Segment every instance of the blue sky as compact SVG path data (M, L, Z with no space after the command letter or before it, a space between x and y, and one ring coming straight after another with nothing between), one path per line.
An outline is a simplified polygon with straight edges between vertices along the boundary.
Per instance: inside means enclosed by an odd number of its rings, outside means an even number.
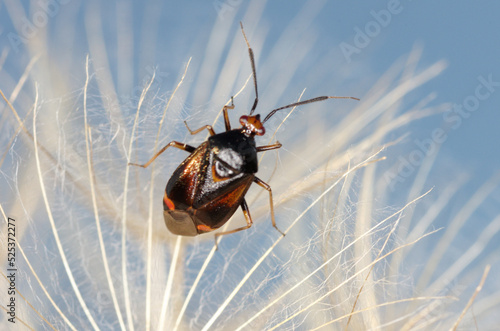
M421 65L429 64L442 59L448 62L447 70L421 89L422 96L434 90L437 94L437 102L449 102L461 105L466 97L473 94L478 83L478 76L487 77L491 75L493 81L500 82L500 49L497 43L500 36L500 23L497 16L500 9L500 3L493 1L463 1L458 3L451 1L409 1L341 2L311 1L306 3L285 1L270 1L261 8L262 16L258 27L251 26L251 22L246 22L246 28L255 40L252 31L260 28L266 30L266 40L262 48L254 51L265 58L276 39L288 28L293 29L293 24L300 25L301 18L315 17L307 27L316 33L315 54L309 54L311 62L316 61L314 57L329 51L337 60L331 63L342 68L332 68L332 72L342 71L349 81L345 82L347 92L362 96L371 82L388 69L393 62L409 53L415 44L423 48ZM200 54L196 52L206 43L211 26L218 21L229 21L228 30L238 33L238 21L244 19L248 8L247 1L228 0L220 1L169 3L157 1L131 3L123 2L131 10L130 31L133 35L135 60L141 58L142 63L137 63L138 67L156 67L161 71L177 70L189 55L196 61ZM463 167L481 182L493 174L500 163L493 146L500 136L497 128L500 123L500 95L496 90L456 129L452 130L442 148L442 153L456 159L457 166ZM114 20L117 10L114 2L106 3L93 2L85 6L75 1L58 1L57 13L49 28L56 36L68 33L84 34L84 13L83 9L100 11L106 41L110 47L116 42ZM342 60L342 45L356 45L356 38L360 30L366 33L370 28L375 29L368 41L347 59ZM422 128L414 136L424 138L434 128L441 125L442 117L436 116L430 120L422 121ZM74 61L80 59L90 50L82 35L82 44L76 42L71 48ZM0 42L5 43L8 32L12 30L9 19L2 19ZM66 31L63 27L65 15L76 17L74 30ZM375 16L385 15L381 12L391 13L388 24L378 22ZM1 8L0 17L7 15L5 3ZM57 55L61 45L57 45L53 51ZM156 35L149 33L143 31L156 31ZM266 73L258 72L263 79ZM138 76L141 69L136 69Z
M368 37L368 42L341 65L343 71L351 72L351 78L361 83L366 79L373 79L385 71L396 60L409 52L416 43L423 48L421 64L431 63L444 58L449 65L445 72L425 86L422 94L428 91L437 91L437 101L461 104L467 96L473 94L478 82L477 78L492 75L492 81L500 82L500 68L498 64L500 49L497 44L500 36L500 24L497 16L500 4L494 1L463 1L458 4L451 1L412 1L338 2L312 1L307 3L283 1L270 1L262 8L263 14L259 24L264 24L268 34L263 48L254 50L265 57L273 42L291 22L300 22L300 16L316 15L310 27L317 33L316 49L318 53L331 52L340 57L342 43L354 45L359 30L364 32L375 24L378 29L373 37ZM203 44L203 38L209 37L207 28L219 20L231 18L232 25L227 27L234 31L248 8L247 2L234 0L168 4L162 1L130 4L133 15L130 30L134 35L135 53L151 66L157 66L161 69L178 68L187 56L198 57L193 51L193 43ZM451 132L443 147L443 153L456 157L460 165L473 172L480 180L492 175L498 168L500 162L493 150L493 144L500 138L498 132L500 95L495 91L455 130ZM72 34L84 34L83 8L78 1L57 1L56 14L49 26L54 35L65 34L63 16L78 17ZM112 3L103 3L84 6L101 12L107 40L111 44L116 42L112 29L117 6ZM9 43L8 33L12 31L5 4L2 4L0 14L2 21L0 43ZM75 57L84 56L89 46L84 43L71 45ZM389 12L392 7L389 23L384 26L377 22L374 13ZM148 45L149 40L155 43L156 51L138 50L143 45ZM158 35L144 35L142 31L152 28ZM437 117L433 122L423 121L432 127L440 124ZM364 90L358 88L357 95L363 95ZM149 22L146 16L155 15ZM246 26L251 31L257 27ZM420 133L427 134L426 127Z
M410 141L428 139L436 128L446 128L447 136L441 147L438 164L468 173L471 178L471 190L489 179L499 169L500 159L496 144L500 137L498 127L500 123L500 74L498 42L500 38L500 4L495 1L400 1L342 2L310 1L305 3L285 1L253 1L227 0L168 3L164 1L132 2L82 2L75 0L53 0L48 22L39 24L48 29L47 52L52 55L56 63L74 68L81 68L85 57L92 49L87 40L92 34L101 32L108 51L109 66L120 93L127 94L138 80L156 69L162 86L168 90L177 79L177 74L191 55L195 66L201 64L213 26L221 25L230 37L240 38L238 22L243 20L256 55L262 107L272 107L266 101L276 84L271 77L287 70L286 65L296 55L291 50L279 68L265 66L266 58L274 56L273 48L284 32L297 35L294 50L300 49L300 44L311 42L313 50L303 56L290 84L280 99L283 104L294 99L301 90L306 87L320 94L352 95L362 97L394 62L406 57L416 45L422 49L419 69L443 59L448 63L447 70L419 89L418 94L411 96L417 100L431 93L436 93L436 104L446 102L465 107L464 103L473 100L478 88L482 97L472 111L465 111L458 121L446 122L442 113L420 121L411 127ZM17 35L12 18L20 7L27 11L27 2L21 2L24 7L14 6L18 2L6 1L0 4L0 43L3 49L13 48L16 56L8 56L4 65L14 76L21 73L35 52L30 52L24 43L11 39ZM194 88L192 106L197 107L209 102L210 95L197 95ZM81 86L83 70L72 69L68 73L77 88ZM102 25L100 30L93 32L87 28L94 17L99 17ZM315 81L314 73L323 70L330 73L329 80ZM116 59L118 55L131 57L131 67L120 65ZM125 21L126 32L117 33L117 21ZM121 54L115 45L121 45L131 53ZM358 50L346 56L346 44ZM41 38L43 29L35 29L34 39ZM33 21L41 11L26 13ZM490 79L494 83L488 87L478 87ZM221 50L223 59L228 50L228 46ZM124 34L128 34L125 42L119 40ZM247 18L252 16L260 18L256 21ZM27 25L23 20L18 25Z
M500 74L498 41L500 37L499 3L494 1L463 1L458 4L451 1L409 1L343 2L311 1L307 2L226 0L168 3L164 1L135 2L131 1L111 2L64 0L53 0L45 14L40 9L25 13L32 23L21 20L14 24L12 18L20 8L27 10L27 2L21 2L22 6L15 6L17 2L7 1L0 4L0 42L4 49L12 48L15 56L8 56L4 66L14 75L20 75L29 61L36 53L13 37L19 36L19 28L30 30L38 17L42 21L29 38L30 41L46 38L47 50L56 64L69 67L68 75L74 84L73 91L81 87L84 78L83 65L86 54L94 52L96 46L87 40L100 33L108 52L108 64L120 95L130 95L131 90L156 70L160 87L167 91L174 85L187 59L192 56L194 72L204 60L204 52L210 49L209 38L219 38L212 28L219 26L220 38L237 38L243 46L237 54L247 60L239 29L239 20L243 21L256 56L262 112L274 106L267 103L280 83L280 75L295 70L281 96L278 106L293 101L304 87L318 94L352 95L362 98L380 76L399 60L405 59L415 46L423 49L416 71L442 59L449 65L444 72L420 88L408 102L415 102L431 93L437 94L433 104L448 103L464 107L467 101L473 101L479 85L491 79L493 86L479 87L482 98L473 109L447 122L441 113L411 125L407 148L413 150L412 141L429 139L436 128L445 128L446 134L437 162L436 177L446 172L452 176L464 171L471 177L468 186L470 193L496 173L499 167L500 157L496 146L499 139L500 109ZM220 96L197 93L204 83L201 76L192 76L194 88L189 91L191 104L186 107L202 107ZM294 34L294 46L279 42L285 34ZM89 28L93 19L100 19L101 28L94 31ZM228 45L219 51L222 59L230 57ZM298 54L302 44L312 48L305 54ZM275 51L276 44L286 48L284 55ZM280 66L269 66L276 54ZM288 68L299 57L296 68ZM328 73L318 81L319 72ZM104 64L95 62L97 70Z
M482 2L464 1L459 3L448 1L402 1L400 14L393 16L390 24L380 32L357 58L353 56L353 61L368 61L372 70L383 70L396 55L407 52L416 41L423 45L423 62L445 59L449 65L445 72L425 87L434 90L438 93L438 100L461 104L467 96L473 95L478 82L477 77L492 75L493 81L500 82L500 69L498 65L500 50L495 41L500 37L499 23L496 16L500 8L499 2L489 1ZM454 156L461 165L473 171L480 181L498 170L499 160L492 149L495 143L500 137L498 127L500 116L498 106L500 102L500 95L495 91L489 98L481 102L478 109L465 119L459 128L451 132L443 147L443 152ZM377 2L365 7L339 9L350 20L341 20L342 30L353 35L352 26L362 27L374 18L368 13L372 10L376 12L386 7L387 2ZM326 25L331 28L336 19Z
M120 100L125 103L156 71L158 99L165 98L177 83L187 61L192 56L190 71L185 82L186 89L179 92L187 102L176 115L175 134L187 136L181 120L201 125L206 123L204 116L197 116L206 108L219 108L237 89L250 73L247 54L239 26L241 20L255 54L260 96L259 111L265 115L270 109L295 101L303 89L308 88L303 98L321 95L348 95L362 98L394 64L406 60L413 49L421 49L421 55L414 71L419 72L439 61L445 61L448 67L439 75L408 95L403 109L408 109L429 95L434 95L431 105L450 103L449 111L419 120L404 129L409 132L402 143L387 152L388 157L404 157L416 148L417 142L426 141L438 130L445 132L437 159L424 191L434 186L438 196L446 181L451 182L462 172L470 176L465 188L449 206L436 227L443 226L477 189L498 172L500 163L498 149L500 117L500 19L500 3L495 1L356 1L346 2L320 1L296 2L280 0L264 1L223 0L166 2L162 0L144 1L105 1L47 0L50 6L45 11L37 7L25 13L30 20L17 19L21 10L28 11L29 1L0 1L0 59L5 60L0 88L10 92L32 58L45 51L50 61L41 65L57 67L69 83L66 91L52 91L41 87L44 102L51 103L61 94L67 99L78 98L85 80L84 64L86 55L90 52L95 81L104 80L100 74L108 69ZM499 188L472 219L489 220L498 214ZM237 103L238 115L253 101L253 92L247 89ZM290 145L301 131L283 128L279 140ZM468 222L456 241L466 240L470 231L479 232L477 222ZM223 73L224 65L232 66L232 61L244 61L247 69L238 69L233 73ZM286 126L300 129L301 119L306 122L309 115L295 114ZM351 109L351 104L340 100L332 119L345 117L344 107ZM32 94L23 92L28 101L18 100L17 106L26 113L31 103ZM236 77L225 86L218 86L217 77L224 74ZM212 71L205 69L204 62L215 63ZM91 100L97 104L103 102L96 93ZM100 46L108 53L100 59ZM290 152L285 145L282 153ZM26 91L34 87L27 83Z
M351 57L352 61L344 65L353 72L359 73L359 67L369 67L367 75L374 75L382 73L400 56L409 52L416 43L423 47L422 63L430 63L442 59L448 61L448 68L439 76L424 87L423 95L430 91L437 91L437 101L462 104L467 96L473 95L478 84L478 76L487 77L491 75L493 81L500 82L500 67L498 63L500 56L500 48L497 43L500 39L500 23L497 15L500 11L500 3L493 1L463 1L458 3L450 1L378 1L374 2L350 2L346 5L335 2L326 4L315 22L320 37L325 44L335 45L342 41L355 46L356 27L364 32L376 20L372 13L388 12L390 5L397 9L396 14L392 14L386 27L379 25L380 30L359 53L354 53ZM500 163L499 154L494 152L496 143L500 138L500 131L498 127L500 123L500 94L497 86L491 96L481 102L477 110L471 113L456 130L452 130L442 148L442 153L451 155L457 162L457 166L472 172L475 179L481 182L498 170ZM274 2L274 6L270 4L269 14L273 28L279 30L282 24L298 14L301 7L284 9L284 2ZM416 137L424 137L433 126L441 125L442 116L436 116L431 120L422 122L421 132L414 132Z

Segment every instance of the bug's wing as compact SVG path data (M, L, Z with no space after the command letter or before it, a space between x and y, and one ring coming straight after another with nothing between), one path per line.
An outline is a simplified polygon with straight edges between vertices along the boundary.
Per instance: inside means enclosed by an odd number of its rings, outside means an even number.
M196 213L197 221L207 226L211 229L216 229L226 223L240 206L247 192L253 181L254 175L252 174L243 174L236 180L230 181L208 199L204 199L204 204L196 204Z
M208 143L204 142L189 156L179 165L172 175L166 187L166 193L169 199L173 201L176 209L184 210L193 205L199 186L204 180L204 170L208 166L209 158Z

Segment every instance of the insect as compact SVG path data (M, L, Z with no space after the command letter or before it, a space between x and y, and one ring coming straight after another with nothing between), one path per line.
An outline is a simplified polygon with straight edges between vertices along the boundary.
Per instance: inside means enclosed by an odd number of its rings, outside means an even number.
M273 110L261 121L260 115L253 115L258 103L258 91L254 55L244 31L243 26L240 21L242 33L248 48L252 71L255 93L255 99L249 114L241 116L239 120L241 127L237 129L231 129L227 110L236 108L231 97L231 105L223 106L223 114L226 132L216 134L212 126L206 125L196 130L191 130L188 125L184 122L189 132L194 135L207 129L211 136L197 148L190 145L174 141L169 143L144 164L129 163L129 164L146 168L161 154L168 148L173 147L186 151L191 154L176 168L167 184L163 199L164 219L167 227L173 234L185 236L192 236L216 230L227 222L240 206L246 220L246 225L232 230L215 234L216 244L217 237L241 231L250 228L253 224L249 209L244 197L253 182L268 191L272 226L283 235L286 235L277 227L274 214L272 187L254 175L258 172L257 153L280 148L282 144L278 142L270 145L256 146L255 136L261 136L265 134L264 124L277 112L284 109L320 101L332 98L359 99L351 97L323 96L290 104Z

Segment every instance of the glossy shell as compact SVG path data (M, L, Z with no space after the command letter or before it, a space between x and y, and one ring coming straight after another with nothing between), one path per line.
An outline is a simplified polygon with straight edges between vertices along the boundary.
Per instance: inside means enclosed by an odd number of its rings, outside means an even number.
M175 171L167 184L163 201L165 224L174 235L193 236L214 230L226 223L240 205L253 180L258 169L257 160L257 152L254 138L245 135L239 130L233 130L212 136L183 161Z

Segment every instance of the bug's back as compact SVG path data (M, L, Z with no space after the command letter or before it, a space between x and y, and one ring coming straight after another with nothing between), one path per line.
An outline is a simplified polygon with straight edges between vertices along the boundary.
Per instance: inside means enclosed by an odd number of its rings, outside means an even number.
M216 229L226 223L240 205L254 178L257 171L257 153L254 138L245 136L240 130L233 130L212 136L195 150L174 172L166 187L166 195L164 199L165 221L171 232L183 235L195 235Z

